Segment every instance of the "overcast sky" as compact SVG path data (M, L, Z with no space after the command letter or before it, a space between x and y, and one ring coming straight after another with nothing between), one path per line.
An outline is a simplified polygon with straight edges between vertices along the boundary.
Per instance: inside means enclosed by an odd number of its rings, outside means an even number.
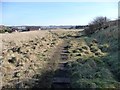
M105 16L111 19L116 19L118 16L118 3L116 2L2 2L2 24L5 25L46 25L44 26L49 25L85 25L87 24L96 17L99 16Z

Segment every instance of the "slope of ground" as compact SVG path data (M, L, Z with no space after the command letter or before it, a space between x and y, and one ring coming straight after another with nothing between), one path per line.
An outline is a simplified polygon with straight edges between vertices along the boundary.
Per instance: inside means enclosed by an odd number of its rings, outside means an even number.
M70 45L71 48L69 49L70 53L71 60L75 60L68 63L68 68L72 69L71 70L72 86L74 88L120 88L120 77L119 79L120 73L120 62L118 58L118 51L119 53L118 46L118 30L117 26L113 26L106 29L95 33L89 37L82 37L78 39L71 40Z
M120 61L118 57L118 55L120 51L118 47L120 44L118 41L119 39L119 35L118 37L119 33L118 30L118 26L112 26L104 30L100 31L93 35L92 34L92 38L94 38L98 41L99 45L99 47L103 52L107 52L109 54L105 57L101 59L107 64L109 68L116 77L116 80L117 78L119 82L120 80L119 75L120 77L120 71L119 73L120 69ZM86 40L90 41L90 39L88 40L87 38Z

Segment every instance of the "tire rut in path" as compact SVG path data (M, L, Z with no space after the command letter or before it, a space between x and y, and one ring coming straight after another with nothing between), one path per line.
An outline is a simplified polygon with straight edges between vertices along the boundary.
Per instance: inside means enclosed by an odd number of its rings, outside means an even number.
M53 77L51 88L71 88L70 81L70 75L69 70L66 66L66 65L68 61L68 47L69 49L68 44L67 42L64 47L62 49L60 55L59 63L58 64L58 68L55 72L54 76Z

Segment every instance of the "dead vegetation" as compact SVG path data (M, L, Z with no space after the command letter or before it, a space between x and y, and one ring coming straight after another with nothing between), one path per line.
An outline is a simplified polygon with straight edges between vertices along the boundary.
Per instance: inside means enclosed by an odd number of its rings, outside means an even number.
M2 80L3 88L5 85L5 88L11 87L15 87L19 82L19 84L22 82L26 80L32 79L33 76L37 74L41 75L43 73L41 72L49 71L49 69L53 69L52 66L51 67L47 66L51 59L52 54L53 55L56 48L56 47L62 43L62 40L61 40L55 35L47 31L36 31L32 32L18 33L7 34L3 34L2 37L3 44L2 53L2 61L1 66L2 64L1 70L2 76ZM22 85L21 88L24 87L32 87L33 85L34 80L32 81L30 85ZM51 61L51 65L53 63L54 61Z

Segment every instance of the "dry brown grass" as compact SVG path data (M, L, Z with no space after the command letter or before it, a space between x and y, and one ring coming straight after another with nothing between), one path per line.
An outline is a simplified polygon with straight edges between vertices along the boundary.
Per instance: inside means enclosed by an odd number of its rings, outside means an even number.
M58 45L61 43L61 40L57 39L59 38L53 35L55 34L53 34L48 31L31 31L29 32L16 32L9 34L10 33L0 34L1 38L0 36L1 43L0 44L2 44L1 51L3 58L3 62L1 66L1 72L3 77L2 79L3 87L4 85L8 85L12 86L14 84L12 83L7 83L10 82L14 82L14 80L21 79L25 80L27 76L28 78L29 79L37 73L41 74L42 71L48 68L45 67L47 67L49 68L49 66L47 66L48 61L51 61L49 60L57 46ZM54 42L54 45L50 44ZM15 50L12 49L14 48ZM17 49L19 48L20 50ZM27 75L26 74L27 71ZM16 75L17 73L17 77ZM57 40L54 40L55 39Z
M0 40L2 40L6 42L13 41L17 43L21 41L26 41L32 39L40 37L38 38L40 38L46 35L47 35L48 31L31 31L27 32L16 32L9 34L10 33L0 34L1 35Z
M2 44L1 50L3 58L3 61L1 69L2 74L3 78L2 79L3 83L3 87L5 85L16 85L13 83L17 83L17 82L13 80L21 79L18 81L26 80L26 79L28 80L33 76L36 74L42 75L41 74L41 72L51 69L55 69L54 65L53 64L53 63L57 62L54 60L56 56L55 54L55 57L53 57L54 53L58 53L56 52L55 52L58 48L63 42L63 40L58 37L61 36L72 35L76 34L76 31L74 30L63 30L60 29L56 30L51 30L51 32L47 31L38 31L20 32L16 32L9 34L10 33L0 34L0 38L1 42L0 44ZM51 65L46 64L48 63L52 64ZM54 58L54 59L52 59L50 58ZM7 83L10 82L12 83ZM26 78L27 77L29 78Z

